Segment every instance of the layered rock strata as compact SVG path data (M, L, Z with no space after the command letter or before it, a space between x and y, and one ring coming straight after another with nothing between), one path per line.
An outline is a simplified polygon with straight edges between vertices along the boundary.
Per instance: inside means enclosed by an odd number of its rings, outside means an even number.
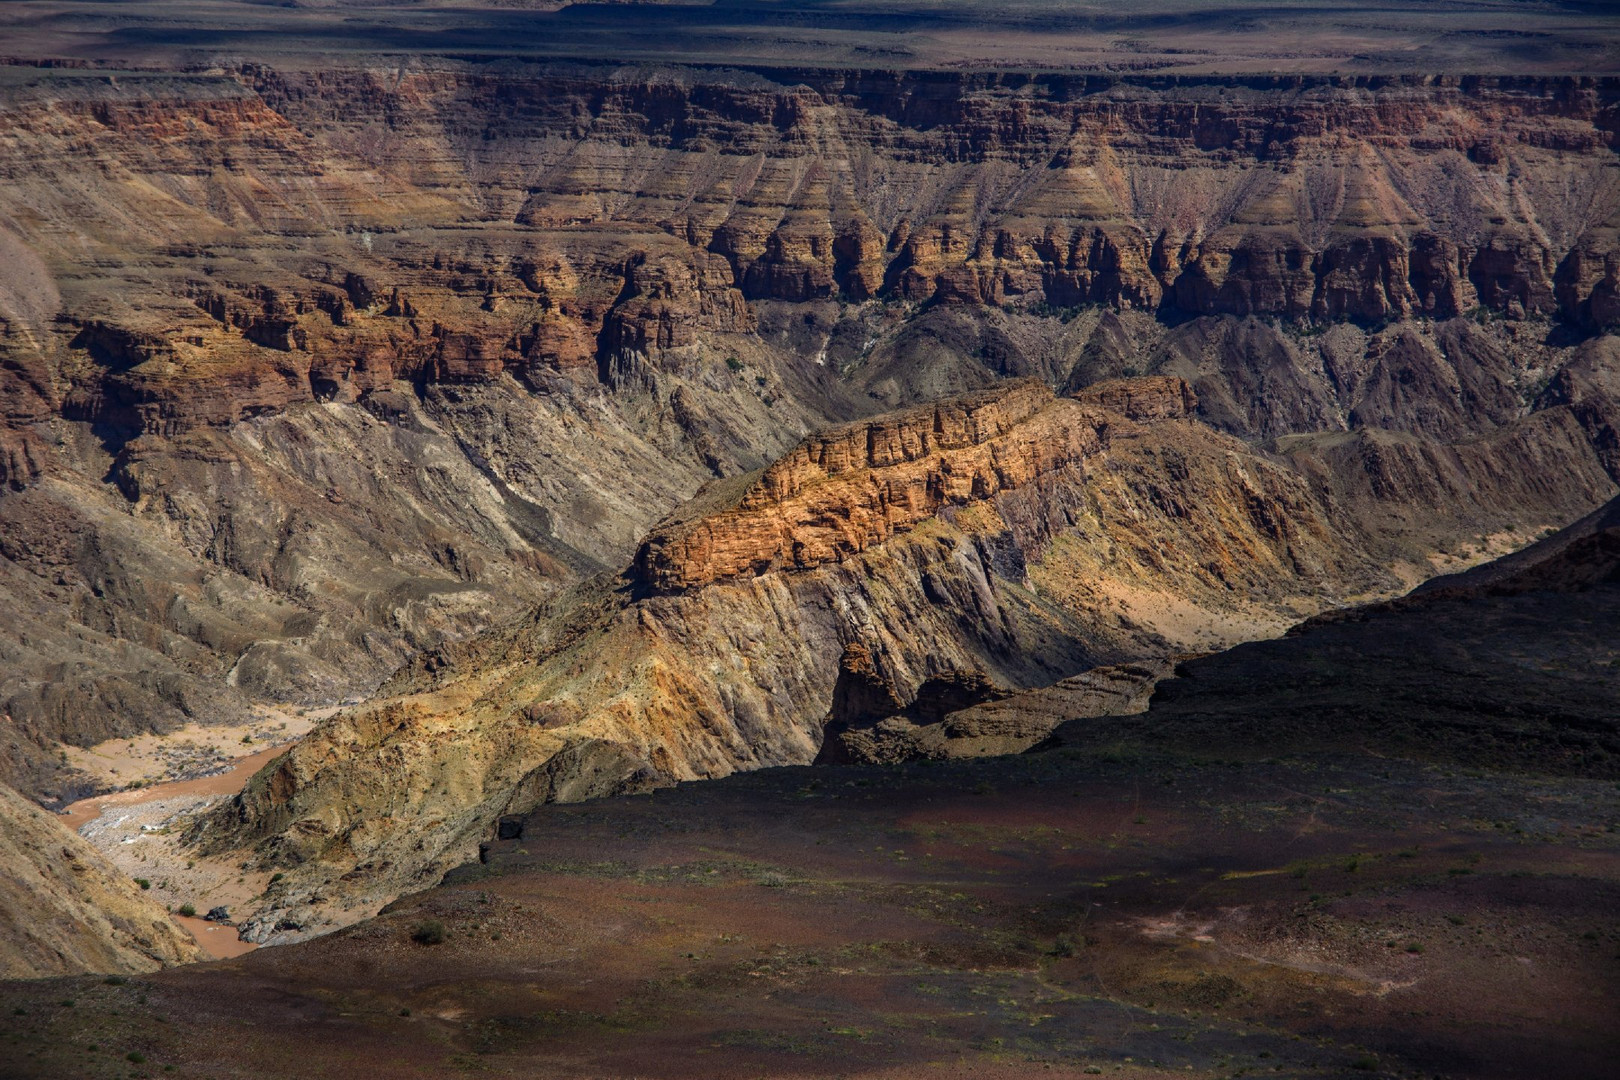
M945 506L992 498L1102 450L1102 421L1054 427L1027 422L1054 402L1048 386L1032 381L817 434L758 475L729 484L684 510L697 518L660 525L639 549L632 574L636 582L656 592L678 592L729 578L776 569L804 569L864 550L939 513Z
M472 856L498 819L550 798L575 799L815 758L840 687L840 662L853 642L867 650L889 689L862 714L924 719L960 749L1019 748L1042 737L1055 720L1010 726L996 702L961 709L984 693L1034 688L1101 666L1211 649L1276 632L1330 603L1402 591L1404 580L1428 575L1435 542L1470 521L1512 538L1614 489L1588 446L1581 485L1523 489L1509 505L1464 498L1436 507L1422 484L1373 496L1336 492L1319 448L1272 457L1184 416L1189 396L1180 380L1157 378L1106 388L1096 396L1153 420L1149 422L1020 382L811 437L768 471L715 485L659 530L625 576L600 579L500 630L435 650L391 680L379 701L333 718L252 780L239 799L211 815L194 839L286 874L243 925L254 940L283 940L351 920ZM903 497L884 504L873 492L926 492L928 473L965 480L955 461L992 472L997 459L1015 483L968 483L922 518ZM1132 708L1138 695L1102 673L1063 695ZM877 507L899 516L877 536L839 531ZM783 558L794 535L829 537L813 558ZM682 537L731 537L727 562ZM1459 476L1486 470L1490 449L1475 448L1476 459L1453 462ZM950 449L920 450L937 426L953 430ZM1055 464L1052 448L1078 447Z
M41 73L10 88L5 170L20 198L4 243L28 255L6 331L21 383L44 390L35 406L126 430L171 433L311 400L346 400L397 381L467 383L507 375L534 386L556 377L621 378L644 362L690 354L707 336L753 332L756 301L894 300L1049 311L1099 305L1197 315L1375 322L1486 311L1516 320L1546 315L1601 328L1613 308L1620 187L1611 145L1616 86L1611 80L1219 80L1175 86L1058 76L944 76L784 70L767 74L677 71L655 79L569 66L497 72L447 63L441 70L286 72L250 66L216 77L147 74L121 83L70 72ZM8 474L32 471L20 446L7 448Z

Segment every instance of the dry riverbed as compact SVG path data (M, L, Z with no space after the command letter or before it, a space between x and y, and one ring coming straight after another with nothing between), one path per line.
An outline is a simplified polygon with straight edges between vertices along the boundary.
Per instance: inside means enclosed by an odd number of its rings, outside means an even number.
M218 859L201 858L181 845L184 828L197 814L241 790L250 777L309 731L318 721L338 710L334 708L269 710L250 726L204 728L194 725L169 735L114 740L76 753L74 764L107 782L137 785L78 801L67 808L62 818L120 869L138 882L215 958L233 957L258 947L238 938L234 927L202 918L210 909L222 906L232 912L259 894L269 884L269 875ZM186 904L196 911L195 917L178 914Z

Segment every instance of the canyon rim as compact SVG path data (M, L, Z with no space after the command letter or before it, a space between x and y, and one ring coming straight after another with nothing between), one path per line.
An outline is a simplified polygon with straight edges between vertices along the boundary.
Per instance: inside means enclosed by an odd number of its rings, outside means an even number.
M1620 19L1601 4L1532 0L1060 3L436 3L24 0L0 13L0 979L0 1076L430 1076L1603 1076L1620 1050L1620 620Z

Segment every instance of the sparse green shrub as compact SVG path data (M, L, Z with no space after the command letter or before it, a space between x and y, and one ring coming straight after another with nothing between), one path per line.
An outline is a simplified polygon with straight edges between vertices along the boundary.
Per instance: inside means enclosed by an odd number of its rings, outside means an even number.
M196 913L196 909L194 905L190 903L185 903L180 906L178 913L184 917L195 917Z
M744 365L736 356L730 356L725 360L728 369L734 373L740 372L744 369Z
M151 889L151 883L149 879L141 878L136 878L135 881L142 891Z
M143 1064L146 1060L145 1055L137 1051L131 1051L126 1056L127 1060L135 1064Z
M426 919L416 924L412 931L411 938L418 943L425 945L436 945L442 943L446 940L446 930L443 922L437 919Z

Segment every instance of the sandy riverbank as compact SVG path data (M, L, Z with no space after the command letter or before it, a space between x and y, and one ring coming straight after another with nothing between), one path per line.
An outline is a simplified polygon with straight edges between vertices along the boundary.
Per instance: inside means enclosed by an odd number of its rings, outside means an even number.
M316 722L335 712L336 708L295 712L278 711L249 731L181 731L168 738L147 736L137 740L116 740L80 753L88 761L100 762L109 776L152 773L167 762L192 760L200 746L226 767L210 775L170 780L89 797L69 805L61 817L67 823L132 879L145 882L148 895L174 913L189 903L199 916L170 915L214 959L240 955L258 947L239 939L234 928L199 917L218 905L234 911L263 892L271 875L197 855L180 844L185 827L198 813L240 791L251 776L296 743ZM271 745L262 745L272 736L282 736ZM254 742L241 742L245 732ZM249 751L233 757L230 750Z
M169 782L93 796L70 804L62 815L63 822L76 831L100 817L120 809L180 796L217 796L234 794L241 789L252 774L289 748L292 741L263 749L239 758L224 771L211 776Z

